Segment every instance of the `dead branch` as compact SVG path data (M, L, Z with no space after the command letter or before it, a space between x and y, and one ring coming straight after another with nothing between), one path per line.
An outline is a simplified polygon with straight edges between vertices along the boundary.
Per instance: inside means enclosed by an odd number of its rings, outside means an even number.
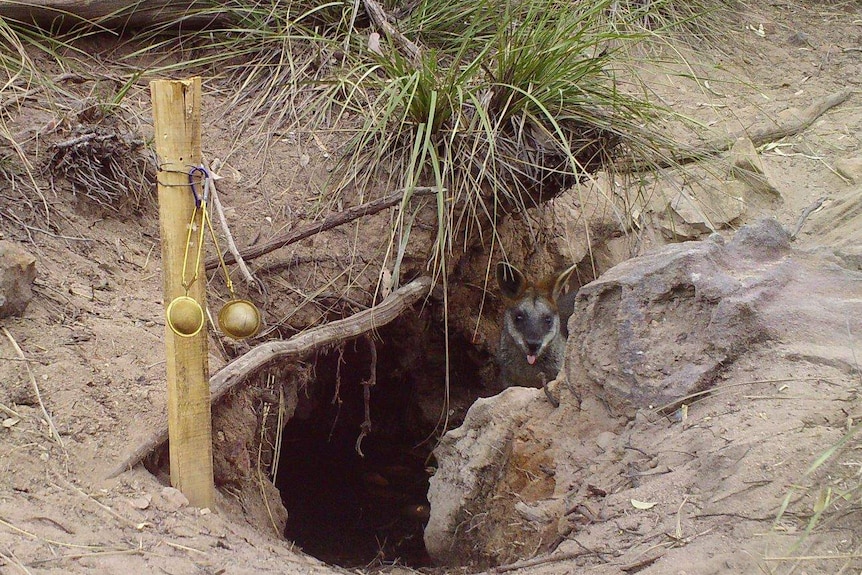
M210 403L216 402L229 391L244 381L251 374L277 360L296 359L322 347L337 344L372 331L394 320L428 293L432 282L429 277L420 277L392 293L379 304L341 320L310 329L285 341L274 341L261 344L242 356L234 360L210 378ZM167 420L165 416L156 432L138 446L118 465L109 473L108 478L113 478L136 465L149 454L168 440Z
M382 6L375 0L363 0L365 8L375 26L381 30L398 45L401 49L405 51L408 58L412 63L416 63L420 60L421 50L417 45L408 39L397 29L390 23L389 18Z
M76 25L92 25L97 24L99 28L130 29L175 23L186 28L196 28L219 22L224 22L224 18L209 11L203 10L197 11L190 9L190 3L185 0L139 0L132 2L125 0L103 0L96 2L89 0L32 0L25 2L14 0L5 1L0 0L0 18L51 27L58 25L65 27Z
M240 255L247 261L254 259L278 249L367 215L372 215L397 204L403 200L405 190L402 189L382 198L352 207L327 217L321 221L280 235L262 244L247 247L240 250ZM414 196L431 195L439 190L435 187L416 187L411 191ZM219 265L218 257L206 259L206 269L212 269ZM236 263L234 257L230 254L224 254L224 260L226 264Z
M228 224L215 184L215 177L209 183L213 209L216 213L227 243L228 249L234 260L237 264L247 284L258 284L246 265L236 245ZM210 168L211 173L217 174L222 165L221 160L217 158L212 161Z
M570 560L578 558L587 554L583 549L571 552L551 555L545 555L508 564L495 567L486 572L495 574L527 568L545 564Z
M848 88L816 101L800 113L796 119L782 125L772 121L767 125L758 125L731 136L716 139L692 148L688 151L669 158L657 158L650 160L633 160L617 162L614 167L617 171L630 173L648 171L658 168L669 168L699 161L709 157L718 155L729 150L739 138L748 137L756 147L797 134L803 131L828 110L845 102L854 91Z

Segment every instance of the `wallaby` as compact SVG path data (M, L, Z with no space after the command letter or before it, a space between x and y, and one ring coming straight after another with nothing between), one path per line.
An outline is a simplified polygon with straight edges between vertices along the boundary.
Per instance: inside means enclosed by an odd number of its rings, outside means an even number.
M573 311L575 291L561 295L574 269L574 265L559 274L538 282L531 282L515 267L505 262L498 262L496 270L496 279L501 292L508 304L504 314L497 358L503 382L507 385L518 385L534 387L542 386L552 403L559 405L544 386L556 377L562 365L566 338L568 334L567 322Z

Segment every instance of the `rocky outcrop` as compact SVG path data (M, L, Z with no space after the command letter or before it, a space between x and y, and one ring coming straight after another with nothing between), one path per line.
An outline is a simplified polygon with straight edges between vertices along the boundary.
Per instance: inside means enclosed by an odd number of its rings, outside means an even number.
M446 434L435 452L439 465L430 489L431 517L424 536L432 559L442 564L495 565L554 551L605 574L636 567L646 573L697 572L704 557L715 557L716 572L754 572L761 549L740 548L738 541L756 541L774 521L790 484L812 480L808 465L846 433L848 407L858 400L858 366L853 342L862 328L862 275L842 250L823 248L813 253L792 249L787 232L773 219L743 228L727 243L719 235L705 241L666 246L649 255L622 263L581 289L570 324L560 408L553 409L538 390L514 388L474 404L462 426ZM790 505L807 518L819 490L812 487ZM689 542L674 550L657 549L655 542L673 533ZM789 536L766 545L784 549L798 542ZM787 533L805 527L788 518ZM850 527L829 541L850 537Z
M654 253L622 263L580 290L570 324L567 356L568 380L576 396L594 392L617 411L630 414L639 408L670 404L706 389L724 367L750 346L767 338L768 333L758 320L757 307L783 287L791 276L788 263L782 263L790 248L788 235L775 220L765 220L752 227L743 228L727 246L717 234L707 241L669 245Z

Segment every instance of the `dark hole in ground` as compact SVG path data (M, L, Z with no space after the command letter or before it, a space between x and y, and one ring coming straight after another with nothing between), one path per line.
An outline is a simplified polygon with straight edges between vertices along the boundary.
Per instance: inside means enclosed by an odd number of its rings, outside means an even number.
M422 535L428 512L427 494L431 451L444 398L445 363L441 332L415 318L395 322L377 332L377 381L370 393L371 432L361 442L362 458L354 448L364 419L363 382L370 374L369 342L362 337L343 348L317 356L315 383L301 399L295 414L283 430L279 469L276 484L289 515L284 536L310 554L330 564L352 567L394 563L416 567L429 565ZM452 394L467 406L483 392L475 361L466 356L467 343L462 341L450 355ZM453 412L453 424L457 424L458 414Z

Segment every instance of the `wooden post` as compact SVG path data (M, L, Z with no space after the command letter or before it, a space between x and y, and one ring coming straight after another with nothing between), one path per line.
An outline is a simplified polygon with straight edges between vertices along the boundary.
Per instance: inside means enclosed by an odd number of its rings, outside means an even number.
M157 80L150 83L154 119L155 145L159 163L158 180L158 197L161 235L164 302L166 306L175 298L186 294L183 284L183 264L189 224L195 207L193 195L189 185L188 169L201 164L201 79L197 77L182 81ZM184 494L193 506L213 508L214 498L211 419L206 326L194 336L182 337L175 334L166 323L166 334L168 401L168 423L171 484ZM187 293L206 309L205 289L206 279L202 260L197 269L198 278ZM198 216L189 251L186 275L186 282L194 276L199 226L203 225Z

